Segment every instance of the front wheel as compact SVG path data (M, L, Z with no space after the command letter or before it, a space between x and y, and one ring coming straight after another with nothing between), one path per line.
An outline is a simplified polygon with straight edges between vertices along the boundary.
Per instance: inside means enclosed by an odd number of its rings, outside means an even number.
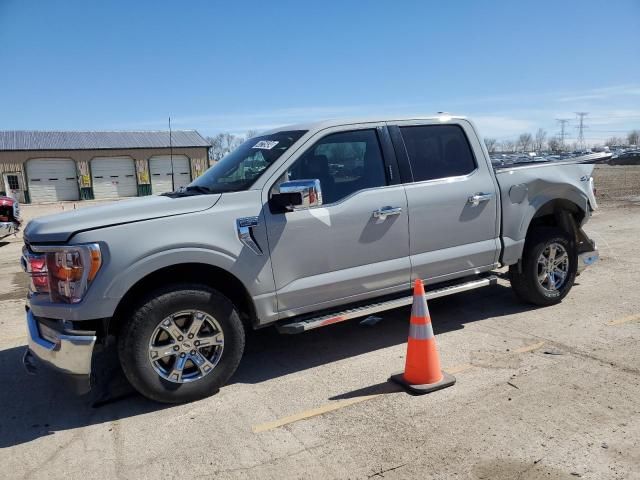
M569 235L561 229L545 227L534 230L526 241L520 266L512 265L509 269L509 274L512 287L519 298L528 303L541 306L547 306L559 303L570 291L574 283L577 270L577 256L575 244Z
M181 284L167 287L151 292L140 302L123 328L118 340L118 349L121 366L129 382L143 395L153 400L168 403L176 403L197 400L214 394L226 383L238 367L244 348L245 339L243 325L233 304L224 295L204 285Z

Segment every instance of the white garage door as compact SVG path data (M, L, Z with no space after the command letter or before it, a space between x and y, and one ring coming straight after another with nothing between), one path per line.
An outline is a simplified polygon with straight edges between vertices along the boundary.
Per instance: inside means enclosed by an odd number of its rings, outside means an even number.
M52 158L42 158L40 159L31 159L26 164L26 169L28 181L28 188L31 201L35 203L44 202L51 202L67 200L79 200L79 190L75 163L72 159Z
M100 199L137 196L137 186L135 168L133 159L129 157L102 157L91 160L91 170L93 185L94 198Z
M150 158L149 163L149 167L151 176L152 194L158 194L172 191L171 170L171 156L155 156ZM185 156L179 155L173 155L173 169L175 177L175 189L189 184L191 180L189 159Z

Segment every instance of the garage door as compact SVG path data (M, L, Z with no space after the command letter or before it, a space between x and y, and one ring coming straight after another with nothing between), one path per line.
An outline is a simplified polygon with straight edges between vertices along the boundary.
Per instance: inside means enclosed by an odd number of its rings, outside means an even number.
M76 165L72 159L56 158L42 158L40 159L31 159L26 164L26 168L30 198L32 202L37 203L79 199L79 191L77 178Z
M93 185L94 198L100 199L137 196L137 187L135 169L133 159L129 157L102 157L91 160L91 170Z
M171 156L155 156L150 158L149 162L149 166L151 177L152 193L157 194L172 191L171 170ZM175 189L189 184L191 180L189 159L185 156L179 155L173 155L173 169L175 177Z

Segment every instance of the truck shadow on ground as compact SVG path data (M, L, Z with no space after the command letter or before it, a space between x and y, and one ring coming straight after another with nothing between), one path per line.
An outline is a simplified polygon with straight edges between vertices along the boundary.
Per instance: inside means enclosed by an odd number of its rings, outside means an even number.
M62 431L110 422L172 407L152 402L135 393L127 383L118 368L109 380L109 389L78 397L70 391L53 375L28 376L21 365L24 346L0 351L0 448L11 447ZM375 326L364 326L357 320L293 336L280 335L273 329L261 330L250 334L246 352L240 367L230 382L237 384L256 384L290 374L406 342L410 309L406 307L378 315L382 318ZM435 333L439 334L463 328L465 324L526 311L532 308L517 302L509 288L498 286L493 288L464 293L453 297L439 299L429 302ZM379 393L380 387L375 387L370 393Z
M395 310L376 314L382 319L373 326L365 326L357 319L296 335L280 335L273 329L259 330L251 334L243 361L230 383L255 384L285 375L305 370L392 346L406 343L411 307L404 307ZM510 288L500 285L491 288L487 288L430 301L429 306L435 335L464 328L465 324L527 311L535 308L517 301Z

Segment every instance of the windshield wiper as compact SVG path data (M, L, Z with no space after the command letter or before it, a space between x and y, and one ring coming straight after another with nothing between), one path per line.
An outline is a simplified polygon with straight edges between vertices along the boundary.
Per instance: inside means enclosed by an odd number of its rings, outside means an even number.
M173 192L164 193L161 195L167 196L171 198L175 198L187 196L193 196L197 195L206 194L217 193L208 187L199 185L189 185L188 187L181 188Z

